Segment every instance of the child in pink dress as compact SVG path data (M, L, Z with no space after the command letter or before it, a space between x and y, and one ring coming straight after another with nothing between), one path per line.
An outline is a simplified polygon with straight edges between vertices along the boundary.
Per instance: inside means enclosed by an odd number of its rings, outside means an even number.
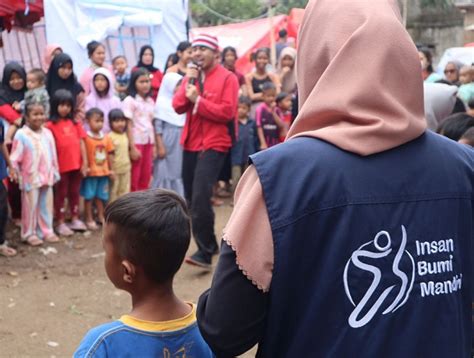
M154 102L151 96L151 85L148 71L144 69L140 68L132 72L128 90L129 94L123 102L123 111L126 117L130 120L127 128L130 146L130 155L132 160L131 191L135 191L148 189L150 184L152 169L153 153L155 141L153 124L154 108Z
M45 110L41 104L33 101L25 104L25 115L26 125L17 131L13 143L11 161L14 171L13 176L15 180L19 182L22 193L22 211L21 234L22 240L32 246L43 245L43 241L50 242L60 241L53 231L53 184L59 180L59 174L55 143L52 133L42 125L45 121Z

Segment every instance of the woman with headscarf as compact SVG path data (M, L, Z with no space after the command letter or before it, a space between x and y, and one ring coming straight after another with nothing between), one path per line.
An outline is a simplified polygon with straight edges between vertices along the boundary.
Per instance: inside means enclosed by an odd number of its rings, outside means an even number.
M48 44L45 49L44 52L42 67L44 72L47 73L51 64L51 63L55 56L63 52L63 51L60 45L56 44Z
M182 178L182 160L183 154L180 140L186 116L182 115L176 113L172 105L173 96L182 78L178 73L169 72L164 76L155 106L154 119L154 124L156 136L157 156L154 162L154 166L152 187L172 190L184 197L184 190Z
M236 356L259 343L258 357L470 357L471 317L474 158L471 150L427 130L423 110L423 88L417 51L402 23L396 0L361 1L345 0L310 0L300 28L297 69L300 111L284 143L251 156L252 164L242 178L236 192L234 211L225 229L220 256L210 290L201 295L197 312L199 329L216 356ZM432 269L442 263L450 268Z
M26 91L26 73L24 68L18 62L10 62L4 67L2 81L0 91L0 118L3 118L5 123L9 125L9 128L6 128L5 144L7 145L7 149L10 150L14 135L16 131L22 124L22 115L20 109L20 102L24 99L24 95ZM21 192L17 183L9 180L8 185L8 201L10 205L12 221L18 226L21 224Z
M440 83L424 83L424 105L426 121L429 129L435 131L442 122L452 113L456 103L457 87Z
M445 79L453 85L460 86L461 84L459 81L460 68L461 69L463 65L461 62L457 61L451 61L446 64L444 71Z
M101 43L97 41L92 41L87 44L87 50L88 56L91 61L90 66L86 68L79 78L79 82L83 88L86 96L90 93L91 87L90 89L91 79L93 76L94 72L97 68L104 67L108 69L112 73L113 85L114 88L115 84L115 78L113 75L114 71L112 66L105 63L106 53L105 46Z
M163 74L158 68L154 66L154 52L153 48L149 45L145 45L141 47L139 54L139 60L136 66L131 70L133 71L139 68L143 68L147 70L150 74L151 87L152 93L151 95L153 100L156 101L158 94L159 89L163 78Z
M73 63L71 57L65 53L60 53L53 60L50 68L47 74L47 79L46 88L51 99L58 89L65 89L71 92L75 101L73 112L74 121L82 123L84 122L85 114L85 93L83 88L77 80L76 76L73 71Z
M296 74L295 67L297 50L291 47L285 47L281 52L279 60L277 69L281 84L281 91L290 94L294 94L297 92L296 79Z

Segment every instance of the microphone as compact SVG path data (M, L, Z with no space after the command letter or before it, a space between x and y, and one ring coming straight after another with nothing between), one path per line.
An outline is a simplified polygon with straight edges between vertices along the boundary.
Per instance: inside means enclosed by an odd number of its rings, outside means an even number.
M189 68L193 68L198 70L199 71L200 71L200 67L196 64L193 62L189 62L187 66ZM192 85L196 85L197 78L193 77L190 77L188 81L188 83Z

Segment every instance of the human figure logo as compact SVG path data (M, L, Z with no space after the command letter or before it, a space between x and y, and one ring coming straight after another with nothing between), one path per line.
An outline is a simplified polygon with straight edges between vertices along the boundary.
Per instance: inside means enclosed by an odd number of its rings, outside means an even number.
M407 234L405 228L402 224L401 229L402 239L396 252L390 234L386 231L381 231L377 233L373 240L362 245L353 253L345 266L343 277L345 292L354 308L348 319L349 325L353 328L359 328L365 326L378 314L384 315L394 312L406 303L412 290L415 277L415 263L411 254L405 249L407 242ZM367 273L371 275L372 279L369 288L361 287L366 280Z

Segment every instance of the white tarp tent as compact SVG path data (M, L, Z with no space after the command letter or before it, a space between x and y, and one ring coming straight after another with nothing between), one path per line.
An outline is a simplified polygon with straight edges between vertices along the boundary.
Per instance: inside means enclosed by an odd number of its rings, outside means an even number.
M187 38L186 24L188 13L188 0L44 0L44 7L47 43L57 43L74 59L74 72L79 76L89 64L86 48L87 43L93 40L102 41L108 36L118 31L122 26L131 27L148 27L151 35L150 40L155 52L155 66L163 69L167 56L175 51L177 44Z

